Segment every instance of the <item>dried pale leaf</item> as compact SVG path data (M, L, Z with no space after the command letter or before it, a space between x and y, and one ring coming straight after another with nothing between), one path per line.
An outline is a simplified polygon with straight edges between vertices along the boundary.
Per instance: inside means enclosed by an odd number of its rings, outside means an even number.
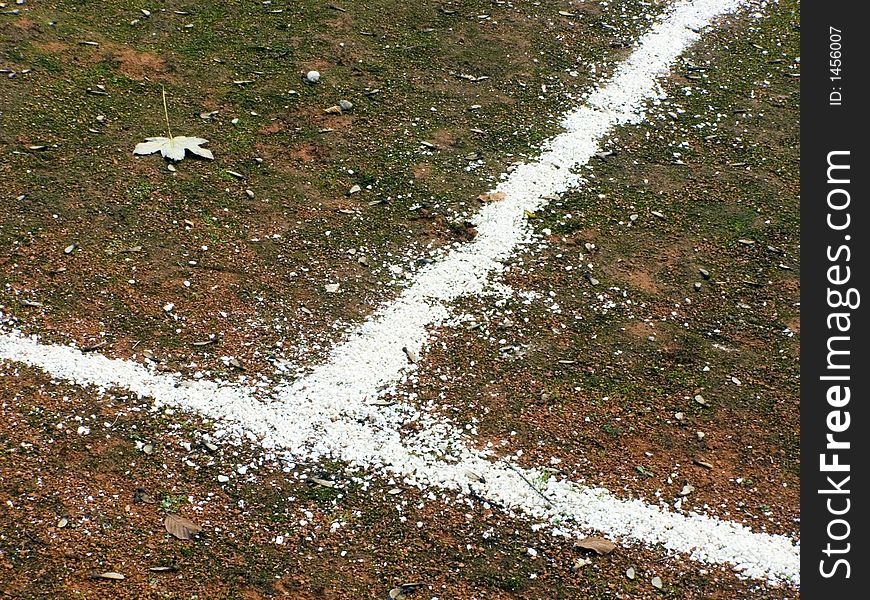
M419 355L413 350L406 347L401 348L406 355L409 362L415 364L419 362Z
M331 114L342 114L342 110L340 106L334 105L336 106L331 106L325 109L324 108L324 113Z
M93 573L89 576L93 579L118 580L122 580L126 578L123 574L116 572L105 572L103 573Z
M178 539L187 540L193 539L194 536L202 531L202 527L185 517L169 513L164 520L164 526L169 533Z
M133 153L139 155L146 155L158 152L164 157L174 161L181 161L185 156L185 152L188 151L195 155L212 160L214 157L211 151L200 146L208 142L206 139L197 137L179 136L175 136L171 138L161 137L156 137L146 138L146 142L139 143L135 147Z
M593 551L599 555L603 555L610 554L617 546L614 542L601 537L594 536L581 539L575 543L575 547Z
M164 572L176 572L178 569L178 567L174 565L167 565L165 566L160 566L150 567L148 570L151 572L161 573Z

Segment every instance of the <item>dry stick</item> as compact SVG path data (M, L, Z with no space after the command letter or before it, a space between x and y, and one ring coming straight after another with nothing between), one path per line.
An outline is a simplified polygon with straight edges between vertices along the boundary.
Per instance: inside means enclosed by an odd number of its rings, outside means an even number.
M502 461L509 469L515 473L533 490L552 507L556 505L548 498L526 478L521 472L516 469L507 461Z
M166 88L161 84L162 93L162 97L164 109L164 113L167 126L167 131L169 139L172 140L173 138L171 131L168 114L168 110L165 89Z

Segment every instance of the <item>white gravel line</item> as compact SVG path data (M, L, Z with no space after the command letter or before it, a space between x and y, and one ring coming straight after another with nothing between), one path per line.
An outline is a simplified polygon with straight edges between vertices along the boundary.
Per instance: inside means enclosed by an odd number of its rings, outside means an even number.
M629 541L664 547L705 563L731 564L744 577L799 585L799 544L785 536L756 533L739 524L695 514L681 514L639 501L616 499L605 490L584 488L551 477L546 484L547 502L522 479L542 480L538 471L517 469L469 447L474 442L444 419L405 405L373 406L371 402L402 383L412 367L403 348L424 352L431 326L445 323L449 316L447 305L459 297L483 292L490 278L502 270L502 263L530 236L523 212L539 210L546 202L545 197L560 194L581 183L574 170L588 162L613 127L642 121L644 104L661 94L657 80L714 18L738 9L740 0L698 0L679 3L641 39L632 55L619 66L609 81L591 93L585 105L563 117L564 132L548 143L538 161L520 166L495 188L507 198L487 205L476 217L477 237L420 271L398 299L383 306L332 350L327 360L301 379L277 386L266 403L255 398L250 388L154 373L135 363L84 353L70 347L44 344L16 333L0 334L0 358L39 367L58 378L102 388L118 387L222 421L233 432L254 434L264 447L302 459L329 457L401 476L407 484L475 493L505 506L511 512L550 522L555 533L574 534L594 530ZM409 437L399 432L410 420L419 423L419 432Z

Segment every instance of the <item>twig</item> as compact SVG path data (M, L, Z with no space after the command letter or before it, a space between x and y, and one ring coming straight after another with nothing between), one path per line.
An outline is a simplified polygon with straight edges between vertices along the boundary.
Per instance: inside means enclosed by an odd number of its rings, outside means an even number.
M515 473L533 490L543 499L551 506L555 506L553 502L548 498L536 487L519 471L515 468L509 463L505 461L503 461L506 466Z
M500 503L496 501L488 499L482 496L475 491L471 484L468 484L467 487L470 495L472 499L476 500L482 504L488 504L500 510L504 510L504 506Z

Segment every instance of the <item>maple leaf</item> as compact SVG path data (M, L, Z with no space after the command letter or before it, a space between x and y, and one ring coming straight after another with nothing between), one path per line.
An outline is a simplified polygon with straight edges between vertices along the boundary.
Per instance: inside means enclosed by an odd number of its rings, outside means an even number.
M205 138L172 135L169 120L165 89L163 87L162 94L164 112L167 128L167 137L148 137L145 142L138 143L133 150L134 155L148 155L159 151L163 157L175 161L179 161L183 159L187 150L193 154L210 160L214 159L213 152L200 146L208 142Z
M200 146L209 141L203 138L183 136L176 136L172 137L147 137L145 142L138 143L134 148L133 153L139 155L145 155L154 153L159 151L163 157L167 158L174 161L179 161L183 159L185 155L185 151L189 151L193 154L209 159L214 159L213 153L209 150Z

